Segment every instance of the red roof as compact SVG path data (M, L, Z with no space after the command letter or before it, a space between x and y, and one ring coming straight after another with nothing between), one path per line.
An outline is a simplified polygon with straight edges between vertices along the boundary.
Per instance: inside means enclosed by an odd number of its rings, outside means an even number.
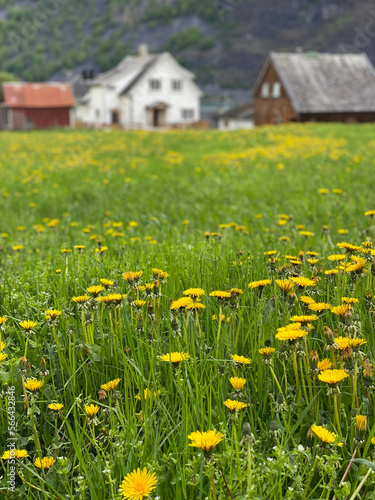
M57 108L70 107L74 106L74 98L70 86L67 84L45 83L20 83L4 83L3 88L4 100L7 106L11 108Z

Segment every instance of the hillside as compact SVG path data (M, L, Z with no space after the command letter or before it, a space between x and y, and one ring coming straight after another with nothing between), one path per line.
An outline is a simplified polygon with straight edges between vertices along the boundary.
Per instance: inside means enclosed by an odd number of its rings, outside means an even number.
M371 0L273 0L139 0L86 0L82 2L67 0L0 0L0 70L11 72L26 80L33 81L65 78L68 70L78 71L89 67L99 71L107 70L128 54L136 51L138 43L147 42L152 51L170 50L184 65L196 72L198 83L204 87L237 88L250 89L269 50L294 50L300 46L306 50L339 51L365 50L375 63L375 9Z

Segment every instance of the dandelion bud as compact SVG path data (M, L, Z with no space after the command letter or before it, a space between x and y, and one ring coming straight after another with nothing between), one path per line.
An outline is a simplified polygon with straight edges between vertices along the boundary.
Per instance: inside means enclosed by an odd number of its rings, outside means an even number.
M20 358L19 364L19 368L23 370L26 369L27 365L27 358L24 356Z
M102 241L103 240L99 239L97 241L97 246L99 250L101 249L102 245Z
M137 320L137 331L143 331L143 320L142 315L140 315Z
M270 423L270 429L272 432L280 430L279 429L279 425L276 420L271 420Z
M310 362L315 365L317 364L319 360L319 356L316 350L312 350L310 354Z
M352 356L352 349L349 347L342 350L342 357L344 361L348 361L351 360Z
M206 231L204 234L204 235L207 241L208 239L209 241L210 236L210 232Z
M373 377L373 373L372 364L365 359L363 363L363 377L368 379L372 379Z
M362 434L366 431L367 427L367 416L363 415L357 414L355 418L356 424L356 428L358 433Z
M324 334L327 339L329 338L333 338L334 336L334 335L332 331L328 326L324 326Z
M107 399L107 395L108 396L106 391L104 390L99 390L98 393L99 400L103 400Z
M242 428L242 435L245 436L250 436L252 432L251 431L251 427L249 423L248 422L244 422Z
M40 363L40 368L43 369L46 367L46 362L44 358L42 356Z
M307 439L312 440L314 440L315 436L315 434L312 429L313 425L311 426L310 426L307 432Z

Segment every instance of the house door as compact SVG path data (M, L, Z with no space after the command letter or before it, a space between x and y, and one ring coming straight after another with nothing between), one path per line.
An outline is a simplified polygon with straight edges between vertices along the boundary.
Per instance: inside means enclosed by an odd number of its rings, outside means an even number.
M162 115L163 111L158 109L154 109L153 112L153 125L154 127L158 127L161 125L162 119Z

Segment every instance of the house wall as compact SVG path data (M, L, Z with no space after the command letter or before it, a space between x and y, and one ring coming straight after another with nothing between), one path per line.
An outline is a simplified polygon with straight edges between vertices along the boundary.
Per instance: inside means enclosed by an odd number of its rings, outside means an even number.
M33 128L41 129L57 127L66 127L70 126L70 108L49 108L45 109L41 108L13 108L11 112L12 118L13 130L25 130Z
M220 118L218 122L218 129L223 130L231 130L248 129L252 129L254 126L254 121L250 119L246 120L245 119L225 118Z
M358 123L375 122L375 112L369 112L367 113L325 113L305 114L301 114L300 119L303 122L311 121L314 122L333 122L354 123Z
M132 117L134 123L146 128L152 126L152 115L146 108L159 100L168 104L165 114L165 126L181 125L196 122L200 120L200 97L194 85L172 58L164 57L159 60L137 83L129 93L129 113ZM152 79L157 79L161 81L161 90L151 90L148 82ZM172 90L172 80L182 80L182 89L178 91ZM194 116L190 119L184 119L182 116L182 110L192 110Z
M281 82L276 69L271 62L264 76L254 97L254 122L256 126L267 124L287 123L291 121L299 121L299 117L295 110L284 86L281 83L281 93L279 98L272 98L272 87L275 82ZM262 86L265 81L270 84L270 97L264 98L261 96Z

